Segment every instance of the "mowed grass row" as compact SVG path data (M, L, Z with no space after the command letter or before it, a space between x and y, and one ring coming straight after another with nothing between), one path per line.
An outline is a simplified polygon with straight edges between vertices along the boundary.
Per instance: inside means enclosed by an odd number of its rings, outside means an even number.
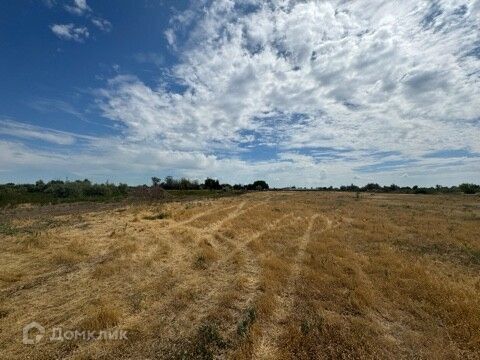
M480 217L479 198L466 196L362 195L311 192L248 194L233 198L182 201L159 204L125 204L99 211L65 214L52 217L10 217L0 233L0 358L60 358L79 359L102 358L177 358L181 359L216 358L261 359L336 358L478 358L480 345L480 245L477 233ZM22 326L34 320L50 329L57 326L81 330L124 329L129 339L120 341L42 341L34 345L24 345L21 341Z

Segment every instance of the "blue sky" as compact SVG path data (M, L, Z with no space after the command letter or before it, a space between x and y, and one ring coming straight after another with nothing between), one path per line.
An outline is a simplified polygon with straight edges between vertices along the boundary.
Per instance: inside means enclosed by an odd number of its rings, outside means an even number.
M275 0L159 1L27 0L1 2L0 14L0 182L29 182L39 179L90 178L96 181L125 181L133 184L148 182L151 176L183 176L202 179L210 175L231 183L265 179L273 185L319 186L369 182L428 185L479 182L480 168L480 1L441 0L437 1L301 1Z

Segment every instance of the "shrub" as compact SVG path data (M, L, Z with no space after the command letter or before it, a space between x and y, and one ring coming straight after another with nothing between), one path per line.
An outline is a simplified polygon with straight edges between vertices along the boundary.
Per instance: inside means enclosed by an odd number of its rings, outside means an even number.
M269 189L269 185L263 180L256 180L251 184L247 185L247 189L250 190L267 190Z
M95 184L89 187L88 187L84 190L84 194L87 196L110 196L113 194L109 185L99 184Z
M218 180L210 179L212 178L207 178L204 183L204 188L206 189L213 190L217 190L221 189L221 188L220 184Z
M476 192L480 192L480 185L473 184L469 183L463 183L459 185L460 192L461 191L466 194L475 194Z
M81 189L73 184L69 183L55 183L48 186L45 191L46 193L50 193L54 195L55 197L59 198L78 197L82 195Z
M227 345L226 341L222 338L215 324L208 323L201 326L198 330L195 343L195 346L193 350L193 357L197 359L214 359L214 354L215 350L220 349L224 349Z

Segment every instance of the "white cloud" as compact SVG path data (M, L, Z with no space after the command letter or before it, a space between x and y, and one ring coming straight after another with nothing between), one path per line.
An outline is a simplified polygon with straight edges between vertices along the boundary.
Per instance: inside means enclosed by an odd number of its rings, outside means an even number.
M188 87L184 94L175 94L165 90L152 88L132 78L115 79L110 82L111 88L106 90L105 114L130 126L130 135L145 136L163 135L171 129L176 131L189 127L196 144L213 140L222 142L237 141L241 130L263 130L265 113L291 118L295 114L306 114L308 123L287 129L280 119L271 131L279 130L286 139L284 146L336 146L423 152L437 148L467 146L478 149L478 127L466 123L480 116L478 77L469 74L480 65L477 58L463 56L474 44L471 34L478 34L478 24L466 14L460 21L453 18L456 7L451 1L441 3L445 8L441 19L436 19L435 24L447 24L439 30L423 28L422 21L428 14L427 2L403 2L399 5L359 2L354 3L309 1L305 2L258 2L258 11L243 13L228 0L211 3L197 23L181 53L182 62L173 69L178 81ZM168 39L173 43L171 30Z
M176 39L174 31L171 29L169 29L165 31L165 37L169 45L173 47L174 48L176 48L175 41L176 43Z
M105 19L97 17L91 19L92 22L96 27L105 32L109 32L112 30L112 26L111 22Z
M78 15L82 15L86 13L91 11L91 9L87 4L86 0L73 0L71 4L69 5L65 5L65 9L71 13Z
M124 164L132 164L140 172L173 170L188 176L214 175L233 182L263 177L277 185L309 185L347 183L370 176L374 181L419 183L471 181L480 171L479 157L430 158L424 156L435 151L461 149L474 153L480 153L480 89L478 85L480 64L479 44L480 24L478 1L444 0L434 2L406 0L401 2L365 1L306 1L204 0L193 3L190 9L175 16L169 29L163 34L179 58L179 63L167 73L159 72L157 86L144 83L137 76L116 76L97 92L97 100L103 115L121 125L121 137L90 144L103 168L119 171ZM260 161L254 151L261 146L270 149L271 157Z
M419 168L423 154L444 149L468 149L473 152L480 152L480 103L478 37L480 26L476 13L478 5L453 0L436 2L442 11L433 11L428 1L405 1L401 3L324 1L224 1L197 3L202 10L192 15L191 9L166 32L168 42L177 49L182 61L172 69L176 81L186 87L185 93L176 93L161 85L154 89L134 77L118 77L111 80L108 87L102 91L101 107L105 116L124 123L126 137L137 140L157 138L163 146L184 151L191 150L215 153L215 149L228 149L238 154L242 144L250 142L253 150L258 143L277 146L282 151L296 150L311 153L312 148L346 149L363 153L359 158L343 162L343 166L353 171L362 163L375 163L380 161L368 155L379 151L395 152L405 161L416 160L414 167ZM185 24L191 29L184 44L177 42L174 30L181 33ZM326 159L311 159L326 164Z
M78 42L82 42L89 37L89 30L85 27L77 27L73 24L55 24L50 27L53 33L58 37L65 40L72 40Z
M132 183L147 183L149 176L158 175L162 176L171 175L202 179L208 176L217 176L223 181L229 181L233 183L247 183L257 179L265 179L270 185L281 186L294 185L307 187L323 185L357 183L363 184L374 181L386 184L394 183L401 184L457 184L459 180L475 182L480 166L480 159L436 159L433 163L424 161L411 168L407 166L399 166L389 171L370 173L360 176L346 166L343 159L321 163L313 157L292 153L280 153L277 160L249 162L235 158L220 158L215 155L208 155L198 151L189 152L163 149L154 143L134 143L114 138L108 139L92 139L81 149L76 148L69 151L55 152L43 150L34 150L20 143L0 140L0 168L18 173L26 171L41 175L46 168L55 177L83 178L87 177L97 181L128 181ZM364 160L355 159L355 164L368 164ZM0 174L0 179L12 179L6 175ZM404 175L408 171L408 178ZM458 176L459 171L463 176Z
M72 0L62 7L66 10L71 13L79 16L83 16L90 20L95 27L104 32L109 32L113 29L112 23L108 20L95 14L88 4L86 0ZM79 26L71 24L67 24L65 25L55 25L51 26L52 31L59 37L64 39L77 41L81 42L89 37L89 30L84 26ZM45 5L51 8L58 3L54 0L44 0Z
M16 137L23 138L39 140L56 144L61 145L72 145L75 141L75 137L69 133L48 129L43 128L31 125L10 120L0 120L0 134Z

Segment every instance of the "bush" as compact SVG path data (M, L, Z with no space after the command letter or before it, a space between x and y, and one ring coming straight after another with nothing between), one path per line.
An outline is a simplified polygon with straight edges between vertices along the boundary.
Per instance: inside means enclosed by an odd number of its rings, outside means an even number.
M206 189L213 190L217 190L221 189L221 186L218 180L210 179L212 178L207 178L204 183L204 188Z
M120 183L117 188L118 191L120 195L126 195L128 194L128 190L129 188L127 184Z
M467 183L463 183L459 185L460 192L461 191L466 194L474 194L478 192L480 192L480 185L473 184Z
M20 185L10 184L0 185L0 205L27 203L50 203L74 201L89 200L107 200L114 197L123 197L129 194L129 187L125 184L120 184L117 186L113 184L92 184L89 180L68 181L64 182L60 180L53 180L45 184L41 179L34 184L18 184Z
M46 193L50 193L54 195L55 197L59 198L80 197L82 194L81 189L73 184L69 183L64 183L60 184L58 183L54 183L46 188L45 191Z
M267 190L269 189L269 185L263 180L257 180L252 184L247 185L247 189L250 190Z
M88 187L84 190L84 194L87 196L111 196L112 192L110 188L110 185L99 184L95 184L89 187Z

